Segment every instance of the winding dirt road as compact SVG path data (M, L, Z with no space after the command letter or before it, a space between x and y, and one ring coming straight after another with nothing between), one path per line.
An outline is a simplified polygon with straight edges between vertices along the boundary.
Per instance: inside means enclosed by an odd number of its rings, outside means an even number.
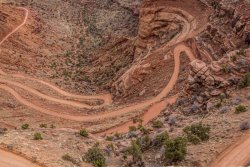
M3 167L40 167L37 165L32 163L28 160L17 155L0 149L0 166Z
M219 155L212 165L212 167L232 167L247 166L250 161L250 134L247 135L243 137L238 141Z
M175 64L174 71L169 83L168 84L163 90L163 91L154 98L140 103L123 108L117 110L111 111L106 112L94 115L82 116L74 116L66 114L62 114L51 110L40 107L25 99L14 90L9 87L5 85L0 85L0 88L6 91L11 94L21 103L26 106L36 110L37 111L53 116L63 118L69 120L84 122L94 122L110 118L113 118L124 114L142 109L162 100L162 98L166 97L173 88L177 81L180 69L180 53L185 52L188 56L191 61L195 59L195 57L192 52L191 49L183 45L178 45L174 50L174 56ZM0 83L1 82L9 83L27 90L33 93L42 98L47 98L45 99L60 102L65 104L78 105L79 108L79 105L74 102L56 99L42 94L40 92L33 90L32 89L22 85L22 84L15 83L6 80L0 79Z
M13 89L6 85L18 87L39 97L47 100L66 105L70 105L74 107L83 108L94 108L84 104L80 103L69 100L65 100L56 98L43 94L38 91L34 89L17 82L11 81L7 79L0 79L0 88L15 97L17 101L28 107L45 114L69 120L84 122L94 122L111 118L117 117L123 115L127 113L134 112L145 108L151 106L149 110L144 113L143 117L143 124L146 124L154 118L158 116L163 109L169 104L173 103L176 99L176 97L169 98L161 100L166 97L176 84L179 75L180 69L180 56L184 51L191 61L195 60L195 56L190 48L182 44L178 44L174 49L174 63L175 61L174 71L169 82L159 95L149 100L144 101L140 103L131 105L127 107L120 107L120 109L113 110L104 112L99 114L84 116L75 116L68 114L64 114L54 111L40 107L25 99L17 92ZM74 98L85 99L100 99L104 101L103 105L108 105L112 103L112 98L110 94L102 95L96 95L92 96L78 95L72 94L62 90L59 88L47 82L33 78L24 76L19 74L11 75L13 77L25 78L31 80L33 80L51 88L62 95ZM37 166L22 158L18 156L12 154L5 151L0 150L0 162L1 166L6 167L37 167ZM193 31L196 26L193 17L184 18L177 16L186 24L183 30L171 43L175 42L179 43L186 39L189 36L194 33ZM132 123L131 121L119 126L117 126L108 130L103 130L105 131L97 134L100 135L116 132L127 132L129 127ZM24 10L25 16L23 22L16 28L0 41L0 46L13 34L21 28L27 22L29 11L24 8L18 8ZM9 75L4 72L0 70L0 75L7 76ZM249 140L244 146L249 146L250 142ZM164 46L169 48L169 45ZM190 16L187 13L186 16Z

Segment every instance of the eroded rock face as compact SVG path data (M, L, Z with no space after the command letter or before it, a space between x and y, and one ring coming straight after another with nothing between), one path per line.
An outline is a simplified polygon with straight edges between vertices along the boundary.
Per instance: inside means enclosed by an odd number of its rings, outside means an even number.
M190 63L190 73L188 77L188 81L190 88L194 88L197 84L201 86L210 86L214 85L215 80L208 67L203 61L196 59Z

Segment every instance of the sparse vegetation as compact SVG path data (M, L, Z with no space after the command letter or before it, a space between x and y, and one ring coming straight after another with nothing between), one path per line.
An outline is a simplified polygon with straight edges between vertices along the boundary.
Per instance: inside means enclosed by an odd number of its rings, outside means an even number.
M163 122L160 121L160 120L156 120L152 122L152 127L157 128L162 128L164 126Z
M165 150L163 156L167 163L170 164L175 163L184 159L187 152L187 150L186 139L182 138L183 137L179 137L174 139L168 140L166 141L165 146Z
M147 135L139 138L137 138L136 142L138 146L139 144L140 149L143 151L147 150L147 148L148 150L151 145L151 140L149 136Z
M248 73L240 80L239 84L239 88L245 88L250 86L250 73Z
M238 114L242 113L247 111L247 110L246 106L242 105L237 105L239 106L235 107L235 113Z
M199 124L194 124L190 126L185 127L185 128L182 130L186 133L188 141L194 144L198 144L203 141L209 140L210 128L208 125L204 125L201 123L197 123Z
M163 133L157 135L154 141L154 145L158 146L162 146L163 144L169 140L169 136L167 132L163 132Z
M83 160L87 162L92 164L95 167L105 167L106 165L106 161L103 151L100 149L98 144L95 145L87 151L88 152L84 155Z
M132 141L130 148L129 146L126 152L130 155L132 155L133 159L133 161L137 161L141 160L142 156L142 151L140 145L139 146L137 141Z
M47 128L47 124L40 124L40 128Z
M24 130L25 130L29 128L29 124L25 123L27 124L24 124L20 127Z
M143 126L141 126L140 129L141 132L145 135L150 133L150 130L147 128Z
M138 129L134 126L130 126L129 129L130 132L136 131Z
M43 138L41 134L42 133L35 133L33 139L36 140L43 140Z
M108 141L113 141L114 137L112 136L107 136L106 139Z
M222 65L222 70L224 73L229 74L231 72L231 68L227 65Z
M83 130L80 130L79 134L84 137L88 137L89 135L87 130L85 129L81 129Z

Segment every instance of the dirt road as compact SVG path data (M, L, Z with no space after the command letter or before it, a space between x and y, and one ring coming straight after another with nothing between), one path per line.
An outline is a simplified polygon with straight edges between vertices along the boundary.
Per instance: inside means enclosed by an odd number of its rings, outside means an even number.
M250 134L248 134L240 139L234 144L219 155L212 165L212 167L232 167L247 166L250 161Z
M14 154L5 151L0 149L0 166L3 167L39 167L39 166L34 164L27 160L26 159Z

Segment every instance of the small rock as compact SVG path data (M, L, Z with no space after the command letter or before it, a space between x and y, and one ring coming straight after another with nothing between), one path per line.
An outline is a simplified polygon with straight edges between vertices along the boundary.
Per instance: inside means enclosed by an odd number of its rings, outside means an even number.
M249 92L246 96L247 100L250 100L250 94Z
M234 98L231 102L232 105L239 105L240 104L242 100L238 97Z
M213 96L219 96L221 93L221 91L217 90L213 90L211 93L210 91L210 95Z
M240 125L240 130L246 130L250 129L250 122L248 121L243 121Z
M230 109L230 107L226 106L225 106L221 107L222 108L218 111L222 114L227 113Z
M204 100L203 97L199 96L196 98L197 100L200 104L203 103Z
M170 126L176 125L176 122L177 120L175 116L171 115L172 116L169 116L167 121Z
M214 106L215 105L211 102L208 102L206 106L207 111L211 110Z

